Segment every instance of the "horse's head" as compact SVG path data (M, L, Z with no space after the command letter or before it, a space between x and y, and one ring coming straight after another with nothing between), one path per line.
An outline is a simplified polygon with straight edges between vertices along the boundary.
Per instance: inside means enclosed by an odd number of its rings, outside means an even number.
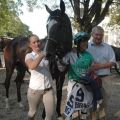
M46 47L46 50L49 55L56 55L61 58L68 52L71 50L72 46L72 34L71 23L69 19L69 18L65 12L65 6L63 1L61 0L60 5L60 9L61 10L57 9L53 11L46 5L46 9L50 15L47 21L47 37L48 43Z

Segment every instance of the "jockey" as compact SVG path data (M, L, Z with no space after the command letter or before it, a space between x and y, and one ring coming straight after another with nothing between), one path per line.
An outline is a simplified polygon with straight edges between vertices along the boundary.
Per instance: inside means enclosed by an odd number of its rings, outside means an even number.
M82 84L89 83L92 88L94 97L94 109L96 109L97 105L96 107L97 103L97 101L98 101L102 99L101 90L100 92L101 85L98 84L100 83L96 83L98 82L93 79L95 79L93 74L94 74L92 70L91 72L89 68L88 73L84 74L86 75L84 76L85 75L81 76L81 80L84 80L79 82L83 83L82 82L84 83ZM78 32L74 37L74 44L77 45L77 53L79 56L79 52L80 48L79 49L80 46L79 45L81 40L87 40L85 39L89 40L90 36L88 33L84 32ZM97 77L100 81L101 79L96 76L96 79Z
M76 82L81 83L82 83L81 87L85 88L84 84L89 84L89 82L92 88L93 86L93 91L95 90L94 87L95 83L93 79L88 76L87 73L89 72L90 68L94 61L94 60L91 54L88 52L86 50L88 46L88 41L90 37L90 35L86 32L78 32L74 37L74 45L75 45L70 53L67 54L63 59L63 63L69 66L68 71L68 85L67 89L68 93L67 98L68 96L67 100L69 100L69 98ZM82 96L83 98L81 102L83 103L81 104L84 104L86 100L86 99L90 99L90 96L89 98L85 96ZM70 118L66 115L68 117L67 120L70 120ZM65 110L66 112L66 107ZM101 97L100 98L101 100ZM89 103L89 100L88 101ZM86 105L87 107L87 104Z
M86 76L85 75L88 71L94 60L91 54L86 51L86 50L88 46L88 41L90 37L90 35L88 33L84 32L78 32L74 37L74 45L72 51L67 54L63 59L63 63L67 65L69 65L68 76L68 80L69 80L68 84L68 88L69 88L69 84L74 83L74 79L76 81L80 81L82 76ZM68 90L68 96L70 91L71 90Z

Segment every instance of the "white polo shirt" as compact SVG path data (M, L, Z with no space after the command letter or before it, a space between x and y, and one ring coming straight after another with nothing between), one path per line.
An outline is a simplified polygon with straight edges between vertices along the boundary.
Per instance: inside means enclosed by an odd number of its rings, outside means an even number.
M50 88L53 84L52 85L53 81L52 83L52 78L51 74L49 70L49 64L48 59L47 61L44 57L36 69L32 70L31 69L29 70L31 74L29 86L29 88L36 90L43 90L47 88ZM33 59L33 60L39 55L34 52L30 52L32 53L28 53L25 57L25 61L29 59Z

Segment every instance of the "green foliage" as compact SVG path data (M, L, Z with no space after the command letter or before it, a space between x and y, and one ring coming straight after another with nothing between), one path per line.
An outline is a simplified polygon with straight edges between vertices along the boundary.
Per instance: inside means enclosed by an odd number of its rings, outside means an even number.
M91 29L95 26L101 23L104 19L107 14L108 16L109 10L109 9L113 3L120 3L120 0L63 0L66 4L66 6L70 6L66 8L71 10L70 11L71 15L73 12L73 17L72 21L73 29L77 30L78 31L84 31L91 32ZM7 0L12 2L8 2L10 3L9 7L10 6L12 11L18 14L23 12L20 10L20 6L22 6L24 2L27 6L29 9L29 11L33 11L36 8L41 8L45 5L43 4L49 4L49 6L54 6L54 8L58 6L56 5L61 1L59 0L26 0L16 0L17 2L15 3L13 2L14 0ZM120 18L119 14L120 12L119 7L117 8L112 7L111 10L111 23L109 24L120 24ZM19 25L18 23L17 25Z
M110 17L111 17L109 25L116 25L114 24L120 25L120 4L116 5L113 5L110 10Z
M12 33L12 37L14 37L20 35L27 35L32 32L29 31L29 27L21 22L21 21L18 16L17 11L16 13L15 9L10 9L11 7L13 8L13 4L9 4L9 0L3 0L1 1L0 2L0 36L2 36L6 34L7 33Z

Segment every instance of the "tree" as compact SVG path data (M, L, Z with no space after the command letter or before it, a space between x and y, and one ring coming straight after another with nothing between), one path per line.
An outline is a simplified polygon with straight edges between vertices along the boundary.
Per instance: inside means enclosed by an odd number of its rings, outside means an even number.
M115 4L111 6L110 11L110 17L111 17L109 25L120 25L120 6L119 8L120 2L119 4Z
M91 29L95 26L102 22L107 14L108 14L110 6L114 3L116 3L120 1L118 0L65 0L63 1L67 3L65 4L70 4L73 11L74 15L72 18L71 16L73 25L77 30L78 31L84 31L91 32ZM26 2L28 6L30 9L31 10L32 10L37 7L41 7L41 3L49 1L47 0L26 0ZM55 1L54 4L56 3ZM20 1L22 0L18 0ZM69 7L70 9L70 6Z
M105 2L104 2L101 0L94 0L92 4L90 6L90 0L85 0L82 2L79 0L74 0L70 2L72 3L71 4L74 12L74 18L77 23L78 23L79 27L78 31L82 31L80 30L90 32L92 28L102 22L102 19L103 21L105 17L108 12L109 8L113 1L114 0L108 0ZM105 4L104 7L102 7L103 3ZM81 9L80 7L81 5Z
M8 0L4 0L0 1L0 35L2 36L8 33L11 33L11 37L14 37L20 35L27 35L32 32L29 31L29 27L21 22L21 21L18 16L16 11L12 9L10 8L12 8L11 5L10 5Z

